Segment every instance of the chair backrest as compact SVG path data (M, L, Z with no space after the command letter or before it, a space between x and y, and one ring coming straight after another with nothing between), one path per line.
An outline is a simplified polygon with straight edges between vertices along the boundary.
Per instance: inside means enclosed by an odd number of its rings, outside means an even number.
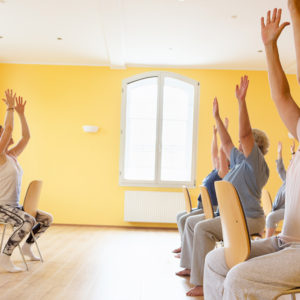
M265 216L267 216L272 210L272 201L271 197L269 193L266 189L263 189L262 192L261 201Z
M210 196L206 187L204 186L200 186L201 199L202 201L203 211L205 215L205 219L210 219L214 218L214 213L213 208L211 202Z
M23 205L24 211L33 216L34 217L36 217L36 215L38 207L38 203L40 196L42 184L42 181L37 180L33 180L29 185L24 199Z
M192 211L192 205L189 191L187 187L185 186L182 187L185 199L186 212L189 213Z
M216 181L215 184L216 193L217 197L221 220L225 253L225 259L227 264L230 269L237 264L243 262L249 257L250 253L250 246L251 248L249 233L244 213L239 197L235 188L230 182L224 181Z

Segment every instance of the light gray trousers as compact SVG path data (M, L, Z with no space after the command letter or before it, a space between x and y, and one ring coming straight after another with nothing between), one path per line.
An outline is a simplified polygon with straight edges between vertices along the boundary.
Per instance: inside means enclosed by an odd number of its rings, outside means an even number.
M267 215L266 220L266 227L269 228L276 228L278 224L284 217L284 213L285 209L283 208L281 209L277 209L279 210L272 211Z
M203 209L195 209L188 213L185 211L178 213L177 216L176 215L178 229L182 240L182 238L184 231L186 221L188 217L197 215L202 214L203 214Z
M196 223L194 218L200 218L201 215L188 218L186 223L182 246L180 266L184 268L191 269L190 283L196 285L203 285L203 278L205 258L208 253L215 248L215 242L223 239L221 221L220 217L216 217L212 219L204 220L204 218ZM256 233L263 231L265 226L265 219L263 215L262 217L254 219L252 218L246 218L250 235Z
M207 256L205 261L204 282L204 294L205 300L240 300L244 299L251 300L270 300L285 290L300 286L300 244L292 244L284 248L279 247L277 237L273 237L261 240L252 241L250 259L245 262L239 264L229 270L225 261L224 248L218 248L210 252Z

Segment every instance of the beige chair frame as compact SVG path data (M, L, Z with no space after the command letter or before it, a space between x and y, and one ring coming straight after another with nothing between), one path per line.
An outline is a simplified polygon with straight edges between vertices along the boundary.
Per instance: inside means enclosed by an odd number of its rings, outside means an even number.
M186 212L189 213L192 211L192 206L190 194L188 188L186 186L182 186L184 196L185 200L185 202Z
M214 218L214 214L213 207L212 205L210 196L206 187L202 185L200 187L201 198L202 202L203 210L205 217L205 219L210 219Z
M298 287L296 288L282 292L280 295L276 296L273 300L277 300L278 299L282 296L285 295L289 295L291 296L291 300L296 300L296 294L299 294L300 292L300 287Z
M37 213L38 209L38 204L41 192L42 185L42 181L38 180L33 180L35 181L30 182L24 199L23 206L24 211L29 214L35 218L36 218ZM44 262L43 258L40 251L37 241L34 234L32 230L30 231L39 254L40 260L42 262Z
M272 210L272 201L271 197L269 193L266 189L263 189L262 192L261 201L265 216L267 216Z
M251 246L250 238L245 216L238 194L234 186L230 182L224 181L216 181L215 184L216 193L218 201L222 227L224 245L225 253L225 259L228 266L230 268L244 261L248 258L250 254Z

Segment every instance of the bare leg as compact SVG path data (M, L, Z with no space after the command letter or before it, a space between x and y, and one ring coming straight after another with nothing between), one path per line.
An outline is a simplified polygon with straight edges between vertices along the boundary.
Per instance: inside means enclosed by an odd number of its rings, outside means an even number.
M293 30L294 34L294 38L296 54L297 66L297 77L299 84L300 82L300 1L298 0L288 0L288 5L292 21Z

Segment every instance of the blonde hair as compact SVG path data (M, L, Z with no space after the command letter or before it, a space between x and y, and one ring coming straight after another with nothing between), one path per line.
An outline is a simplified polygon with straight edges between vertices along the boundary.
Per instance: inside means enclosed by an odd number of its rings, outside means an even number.
M263 155L267 154L269 146L269 141L268 137L264 131L257 129L252 129L252 131L255 142L261 151Z

